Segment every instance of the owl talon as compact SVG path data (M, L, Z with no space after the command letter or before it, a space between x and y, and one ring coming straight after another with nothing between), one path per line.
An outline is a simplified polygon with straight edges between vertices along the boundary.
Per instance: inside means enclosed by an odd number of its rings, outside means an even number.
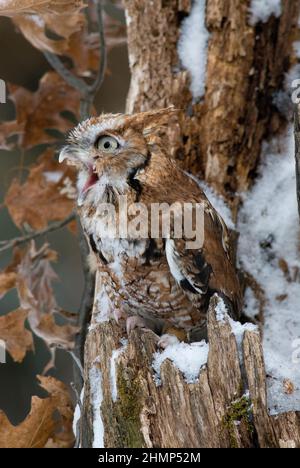
M127 315L125 314L123 310L118 309L114 309L113 314L114 317L117 323L119 323L119 320L123 319L127 319Z
M158 342L158 347L163 348L161 349L166 349L167 347L176 345L180 343L180 340L174 335L169 334L165 334L161 336Z
M128 336L132 330L133 331L136 328L147 328L147 327L144 320L141 317L137 316L131 316L127 318L126 323L126 329Z

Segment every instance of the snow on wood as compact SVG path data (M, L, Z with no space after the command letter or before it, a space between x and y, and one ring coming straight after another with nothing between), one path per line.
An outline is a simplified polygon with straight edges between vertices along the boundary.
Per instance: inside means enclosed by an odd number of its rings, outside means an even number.
M94 437L93 442L93 448L104 448L104 429L101 412L101 405L103 400L102 383L102 373L96 364L90 368L89 373L89 377L90 391L93 413L93 433Z
M273 16L278 17L282 14L282 9L281 0L251 0L250 11L251 15L250 22L253 25L261 21L261 22L266 23L272 14Z
M203 96L205 91L206 66L207 62L207 51L209 36L205 23L206 0L195 0L189 16L182 23L178 45L178 53L183 67L189 71L191 76L191 91L195 100Z
M117 361L120 356L125 350L127 346L128 342L128 340L124 339L121 339L121 347L113 351L112 354L110 364L110 374L111 394L113 402L117 402L118 392L117 386L116 369L116 365Z
M171 360L173 363L183 374L187 383L195 383L198 379L200 370L207 362L209 346L204 340L203 342L189 344L182 342L169 346L162 352L158 352L154 353L153 368L156 374L155 379L157 385L161 385L160 372L160 368L163 362L167 359Z
M83 404L84 398L84 393L85 389L83 385L80 395L80 402L78 402L75 408L73 418L72 428L74 435L76 438L76 440L80 432L80 427L79 427L81 416L81 409ZM80 445L79 443L79 447L80 449Z
M300 378L299 365L292 360L293 344L300 334L300 317L299 313L300 295L299 275L300 265L299 242L299 224L296 193L294 153L294 144L291 126L285 136L264 145L263 160L260 169L260 175L252 191L245 197L244 204L240 214L238 226L240 233L239 247L238 251L241 267L252 275L263 288L265 292L267 301L264 313L265 322L264 329L264 354L267 374L269 405L272 414L288 411L300 410ZM285 385L286 380L292 381L295 390L288 395ZM247 302L249 295L245 297L247 308L251 307Z

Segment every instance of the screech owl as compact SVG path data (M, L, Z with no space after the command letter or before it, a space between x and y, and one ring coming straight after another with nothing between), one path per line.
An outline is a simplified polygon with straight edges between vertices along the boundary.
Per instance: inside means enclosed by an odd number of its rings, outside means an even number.
M137 325L150 328L161 336L160 345L165 346L178 338L182 340L197 341L206 337L206 318L209 300L215 292L224 298L232 315L238 319L241 305L241 292L235 269L230 258L228 232L223 220L210 203L195 180L179 168L169 154L167 139L163 137L161 130L176 111L174 107L132 115L110 114L91 118L78 125L70 134L67 145L60 152L60 161L65 160L78 169L78 209L91 250L97 261L99 287L97 298L102 321L114 316L117 320L125 317L128 332ZM142 227L149 227L148 235L137 237L127 231L121 235L121 199L126 198L128 206L135 204L146 207L149 213L154 205L163 204L181 207L185 204L191 207L190 214L194 212L194 208L200 204L203 208L203 243L196 249L187 248L185 232L181 237L175 235L174 226L176 215L171 216L169 236L159 234L155 237L151 236L150 217L141 221ZM113 235L107 231L107 205L114 207L113 219L116 225ZM162 217L158 223L161 229ZM128 215L129 222L133 218Z

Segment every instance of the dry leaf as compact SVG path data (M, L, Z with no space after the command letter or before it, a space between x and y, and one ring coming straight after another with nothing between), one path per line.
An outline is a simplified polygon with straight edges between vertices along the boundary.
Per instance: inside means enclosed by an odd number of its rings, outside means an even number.
M13 21L19 28L28 41L41 50L46 50L53 53L62 54L68 47L68 38L73 34L81 29L84 17L81 11L86 2L78 0L2 0L0 7L0 15L12 17ZM49 37L48 31L52 31L60 37L56 39Z
M21 252L19 249L15 249L14 252L12 262L1 272L0 273L0 300L8 291L16 286L17 270L17 268L21 260Z
M3 412L0 412L0 448L42 448L47 447L50 440L50 447L52 440L56 447L72 447L74 439L71 426L73 414L71 398L65 385L52 377L41 378L39 377L42 387L51 395L47 398L41 399L36 396L32 397L31 407L31 411L24 421L17 426L13 426ZM60 418L55 417L57 412Z
M39 159L37 164L31 168L27 179L23 185L17 178L13 180L7 192L5 199L5 203L8 209L10 215L16 225L20 228L25 224L29 225L33 229L38 230L46 227L50 221L59 220L64 220L71 213L74 208L74 199L76 196L76 191L74 181L74 172L70 167L64 166L58 163L53 157L53 151L49 148Z
M12 425L4 413L0 411L0 448L42 448L46 445L47 441L56 430L56 423L53 418L54 407L51 398L41 399L35 396L33 396L31 404L31 410L29 414L23 422L17 426Z
M22 362L27 352L28 351L33 350L33 340L31 332L25 328L24 323L27 317L27 312L21 309L19 309L0 317L0 339L4 340L6 345L6 349L12 357L15 362Z
M9 16L13 16L17 14L46 14L67 15L72 14L76 12L84 6L84 2L81 0L2 0L0 4L0 15Z
M2 272L0 274L0 300L3 296L3 295L11 289L14 288L16 281L16 273L12 272L6 272L8 273Z
M40 319L43 314L53 314L59 311L53 292L52 286L52 282L58 278L52 267L51 262L56 260L57 256L55 252L49 249L48 244L45 244L37 251L34 242L26 249L18 268L17 281L17 286L21 307L26 310L35 317L36 323L39 323Z
M50 376L37 376L41 386L43 388L47 391L51 398L56 409L60 413L61 419L60 430L55 433L52 438L49 439L46 445L47 447L54 446L57 448L70 447L73 445L74 437L72 426L74 410L73 403L66 385L62 382Z
M19 28L25 37L32 45L40 50L49 52L60 55L68 55L69 43L69 38L82 29L84 22L84 16L78 13L73 15L67 14L62 15L51 14L39 15L31 14L14 16L13 21ZM50 30L53 31L60 39L53 39L46 32Z
M55 319L53 315L45 315L41 317L37 327L36 325L34 328L35 333L48 344L52 346L69 350L73 349L75 344L74 341L75 336L78 331L78 327L71 325L58 325L55 323Z
M6 122L2 122L0 125L0 149L4 150L8 150L12 148L14 146L13 144L8 142L8 138L9 138L15 135L22 135L24 131L24 121L23 123L19 123L16 121L8 121Z
M48 10L43 7L39 11L39 15L37 10L15 10L17 14L11 15L15 24L21 31L25 37L32 45L40 50L50 52L54 54L67 56L72 59L73 65L75 70L78 75L88 77L99 68L99 33L89 33L88 28L88 24L84 15L79 12L79 8L72 14L67 11L58 15L54 11L46 13ZM103 11L103 21L108 52L114 46L126 44L126 26ZM96 21L96 15L93 7L91 6L90 13L93 21ZM48 31L55 32L56 38L49 36Z
M25 149L30 148L40 144L52 143L57 141L56 137L46 132L53 129L64 133L68 131L72 125L69 120L61 115L62 112L67 111L78 117L80 99L79 92L66 84L65 81L54 72L49 72L44 75L40 81L38 89L34 94L24 88L13 85L9 85L10 93L10 99L14 102L16 110L16 119L15 128L23 129L23 133L19 142Z
M288 395L290 395L294 393L295 389L294 383L289 379L285 379L283 382L283 384L284 392Z
M59 310L53 293L52 284L53 280L56 279L56 275L52 268L51 263L56 258L56 254L50 250L47 244L37 251L33 242L26 252L18 269L17 286L19 297L21 307L28 312L28 321L33 332L38 336L43 339L53 357L45 368L44 372L53 366L54 360L53 354L56 347L64 348L69 350L74 348L74 344L75 336L79 328L68 324L64 325L57 325L53 314L58 314Z
M108 51L117 46L125 45L127 41L127 31L126 26L116 19L105 13L104 12L103 18L105 34L106 43Z

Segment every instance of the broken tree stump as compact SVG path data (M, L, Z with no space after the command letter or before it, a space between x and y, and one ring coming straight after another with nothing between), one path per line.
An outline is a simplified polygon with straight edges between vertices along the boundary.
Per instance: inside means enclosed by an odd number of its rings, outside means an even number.
M300 447L300 414L292 413L275 416L268 416L265 371L259 330L246 328L240 344L237 340L230 319L226 314L220 318L218 310L223 301L215 295L210 302L208 326L209 340L208 359L194 383L187 383L182 373L169 359L161 364L159 384L152 364L157 348L158 337L151 331L134 330L125 343L121 327L113 322L97 323L99 312L95 310L85 348L85 386L83 404L84 421L89 423L89 432L82 446L93 446L93 441L99 442L99 429L102 435L103 447L125 447L198 448L209 447L222 448L237 447L241 448L260 447ZM95 384L101 398L95 396ZM102 426L95 429L95 420ZM97 381L96 374L101 376Z

